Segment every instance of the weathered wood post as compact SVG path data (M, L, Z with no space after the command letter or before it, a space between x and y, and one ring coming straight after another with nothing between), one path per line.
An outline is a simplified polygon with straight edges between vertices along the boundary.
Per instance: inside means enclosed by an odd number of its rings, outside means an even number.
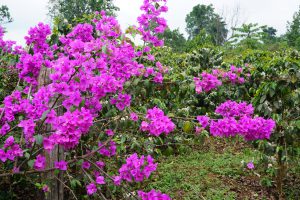
M45 199L48 200L63 200L64 198L64 187L61 181L63 181L63 172L61 172L57 175L54 174L54 171L50 171L45 174L44 177L51 180L51 184L50 185L49 184L50 190L47 194ZM59 160L63 160L64 158L64 153L62 147L56 146L52 151L51 153L45 152L44 152L46 159L46 168L53 168L54 166L54 162ZM44 67L42 67L38 79L38 86L39 88L47 85L51 83L49 77L49 76L53 71L52 69ZM51 125L44 125L44 127L42 127L42 130L49 131L53 130L52 129ZM58 108L56 111L58 115L63 113L61 112L63 112L62 108ZM49 103L51 107L55 103L53 98ZM61 101L57 101L58 103Z

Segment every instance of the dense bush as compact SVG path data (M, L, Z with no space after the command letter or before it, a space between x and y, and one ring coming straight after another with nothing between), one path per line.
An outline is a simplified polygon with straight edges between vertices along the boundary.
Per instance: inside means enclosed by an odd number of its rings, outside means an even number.
M11 72L6 66L13 65L12 72L17 71L20 81L15 81L15 76L0 74L18 87L0 87L13 93L4 99L0 109L0 142L1 177L6 177L6 184L15 181L22 185L28 183L44 191L47 198L51 199L53 194L65 191L67 198L125 198L133 198L152 199L153 195L158 195L165 199L169 199L168 195L162 194L158 191L137 192L145 179L149 178L158 165L153 158L162 155L172 155L186 150L186 144L202 144L203 138L211 134L217 137L231 137L239 136L248 141L254 140L253 144L263 146L269 163L275 154L278 161L277 186L282 194L281 183L287 168L286 163L299 153L299 137L296 133L299 129L299 52L293 51L272 53L261 51L251 51L235 57L225 58L221 48L207 47L193 47L191 52L177 54L167 47L161 47L163 43L158 36L166 27L166 22L159 14L168 11L164 1L144 1L142 8L144 12L138 19L139 27L132 26L123 34L116 20L103 12L85 17L74 27L63 21L57 21L52 34L48 25L41 23L30 30L26 42L29 49L11 51L1 56L2 60L9 58L15 62L3 62L5 72ZM138 47L129 39L139 34L146 45ZM269 147L273 148L270 153L265 150ZM58 185L61 191L54 191ZM271 134L275 128L275 134Z

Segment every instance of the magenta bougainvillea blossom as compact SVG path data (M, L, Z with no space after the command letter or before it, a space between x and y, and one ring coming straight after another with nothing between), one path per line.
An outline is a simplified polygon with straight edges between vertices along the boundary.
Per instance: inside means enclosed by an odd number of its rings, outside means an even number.
M163 111L160 109L156 107L152 108L154 109L148 109L146 117L147 121L143 121L141 125L141 130L149 132L149 134L154 136L158 136L164 133L167 135L175 129L175 125L168 116L165 116Z
M197 116L197 119L200 125L204 128L205 128L209 125L210 119L208 116Z
M154 163L154 159L149 155L147 157L143 156L139 158L137 154L135 153L128 157L125 164L123 164L119 170L119 176L115 176L115 181L117 186L122 180L128 181L126 182L131 182L135 181L136 182L141 182L145 180L143 179L149 178L149 177L153 171L155 171L157 167L157 163Z
M153 189L149 192L139 191L138 192L138 196L143 200L152 200L156 199L163 200L171 200L170 196L169 196L166 194L161 193L160 191L157 191Z
M86 186L87 193L88 195L92 195L97 192L97 187L95 183L91 183Z
M247 168L251 170L255 168L254 165L254 163L253 162L249 162L248 164L247 162Z
M60 170L65 171L67 170L67 167L68 163L67 162L62 160L63 161L56 161L54 164L55 168Z
M248 104L245 102L238 103L234 101L229 100L221 104L216 108L215 113L222 115L224 117L237 117L248 116L252 116L254 112L254 108L253 108L252 104Z
M203 72L201 75L202 79L196 77L194 78L194 82L196 87L196 91L197 93L208 92L213 89L217 87L222 85L222 83L219 79L218 81L218 77L213 75L206 72Z
M196 90L197 93L208 92L220 86L224 83L228 82L232 84L243 84L245 81L244 74L242 77L243 68L238 68L234 66L231 66L229 71L228 72L220 69L216 69L212 70L212 73L202 72L201 77L194 77L194 82Z
M41 170L45 169L46 163L46 158L44 156L40 155L39 154L36 158L36 160L34 162L34 168L37 170Z
M130 119L134 121L138 121L138 115L136 113L132 112L131 114L130 112Z
M245 138L245 140L258 140L269 139L276 125L274 120L270 119L265 119L261 117L253 117L254 109L252 105L245 102L240 103L229 100L220 105L216 108L215 113L220 115L224 118L215 120L211 120L206 116L198 116L197 119L204 129L206 126L210 126L209 130L212 135L216 137L233 137L239 135Z

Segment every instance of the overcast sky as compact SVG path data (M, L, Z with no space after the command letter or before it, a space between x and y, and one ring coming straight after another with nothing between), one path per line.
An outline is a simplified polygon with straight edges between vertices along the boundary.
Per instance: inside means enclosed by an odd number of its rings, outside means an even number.
M238 19L239 23L258 23L261 25L265 25L272 26L278 30L278 34L285 34L287 21L291 21L293 14L299 9L300 1L298 0L169 0L168 4L169 8L169 12L165 16L171 29L180 28L181 32L185 34L185 16L192 10L193 6L200 4L213 5L217 13L224 17L230 26L234 11L238 8ZM3 4L9 7L11 14L14 19L14 22L7 25L6 26L8 32L5 37L7 39L18 41L18 44L24 44L24 37L30 27L34 26L39 22L48 22L47 13L47 4L48 0L0 0L0 5ZM115 0L115 3L121 10L117 13L119 21L123 29L135 22L137 17L140 13L139 8L143 0Z

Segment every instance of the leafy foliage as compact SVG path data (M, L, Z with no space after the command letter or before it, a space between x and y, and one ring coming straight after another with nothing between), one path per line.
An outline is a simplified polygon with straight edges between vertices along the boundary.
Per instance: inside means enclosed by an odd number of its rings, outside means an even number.
M186 40L183 34L181 33L180 33L179 29L172 30L168 28L168 30L167 28L163 34L162 33L162 37L164 40L164 45L170 47L176 52L183 52L185 48Z
M222 18L217 14L214 11L214 9L212 5L208 5L208 6L199 4L199 5L194 6L192 11L186 16L186 24L187 22L186 31L187 31L189 35L189 39L192 39L198 35L203 29L210 35L211 35L213 43L217 45L219 45L223 44L226 39L228 31L225 26L226 25Z
M97 11L105 10L108 14L115 14L113 13L119 9L113 4L113 1L109 0L49 0L48 7L49 11L48 15L53 19L56 17L58 17L62 19L66 19L69 23L73 23L74 18L75 19L80 19L87 15L92 14Z
M3 24L12 22L13 20L10 14L9 9L6 5L1 5L0 8L0 25Z
M263 37L265 32L264 31L266 27L264 26L258 26L258 24L254 24L250 23L251 24L243 24L241 27L237 28L233 28L234 34L232 37L230 42L234 45L240 45L250 49L256 49L260 46L259 45L263 43Z
M299 6L299 11L294 14L293 19L292 21L288 23L288 29L286 35L288 42L289 45L298 49L299 51L300 49L300 8Z

